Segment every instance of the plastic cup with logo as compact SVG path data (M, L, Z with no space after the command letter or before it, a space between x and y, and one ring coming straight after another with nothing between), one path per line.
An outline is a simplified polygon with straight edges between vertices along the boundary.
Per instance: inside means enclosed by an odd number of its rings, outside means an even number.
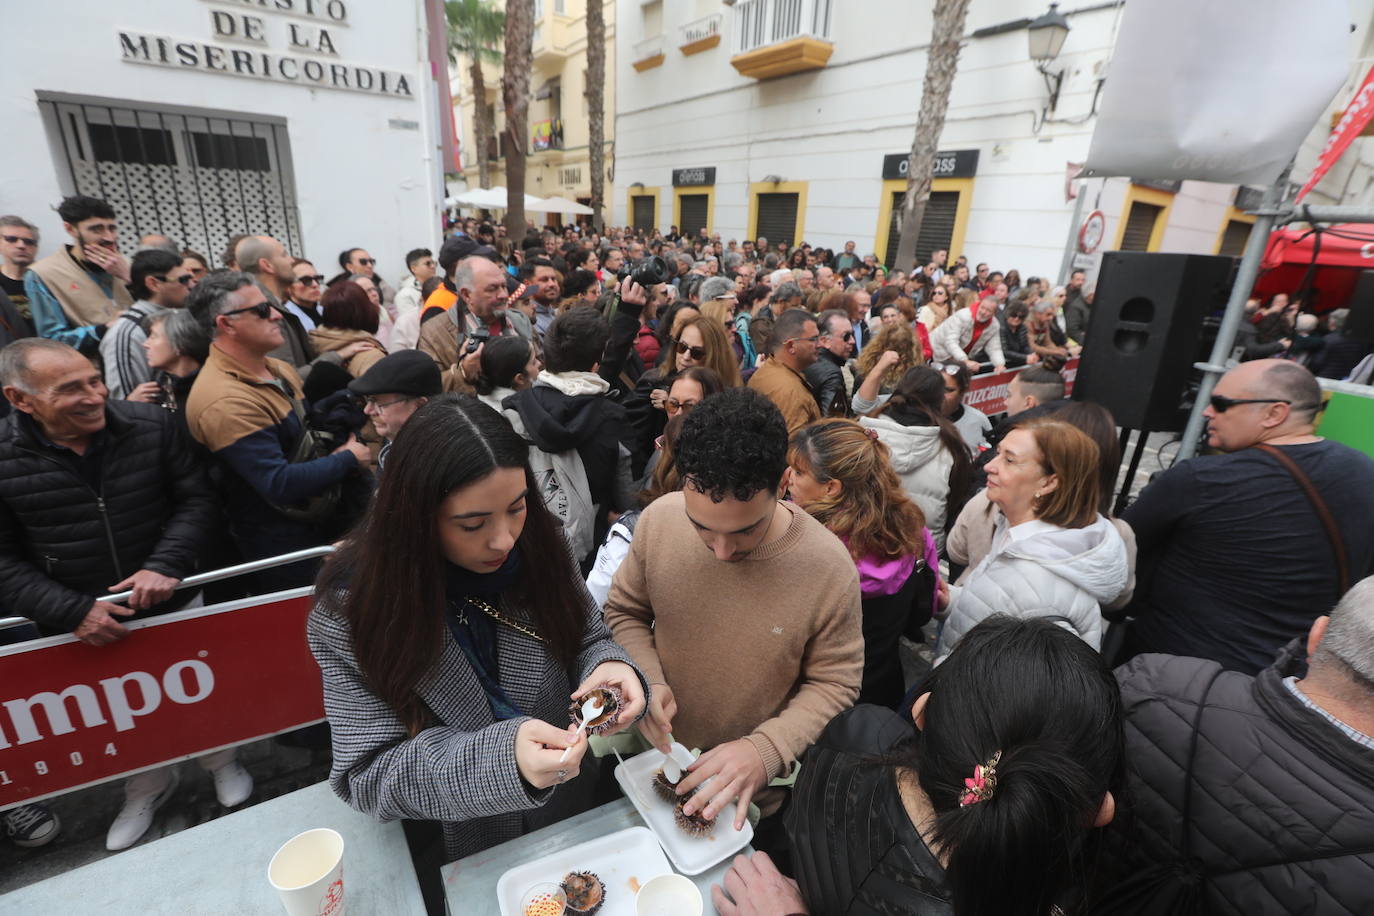
M327 828L318 828L301 833L285 843L272 858L268 870L269 881L278 892L288 916L344 916L342 861L345 840L338 832Z
M661 874L644 883L635 897L635 913L640 916L702 916L704 908L701 892L690 878L676 874Z
M567 900L565 893L560 885L551 883L542 883L534 886L523 896L521 904L520 916L564 916Z

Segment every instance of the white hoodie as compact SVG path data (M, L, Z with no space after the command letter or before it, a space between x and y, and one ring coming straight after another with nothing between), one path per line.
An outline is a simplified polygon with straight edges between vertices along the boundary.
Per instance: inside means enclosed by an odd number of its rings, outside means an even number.
M965 587L951 587L949 614L940 638L937 655L943 659L967 632L990 615L1002 613L1017 617L1044 616L1075 632L1095 649L1100 649L1102 630L1101 605L1111 603L1127 585L1130 573L1125 544L1113 525L1099 514L1093 523L1081 529L1063 528L1038 520L1008 528L1005 517L1000 518L990 552L970 573Z
M925 516L926 524L940 550L944 547L950 472L955 459L941 442L939 428L934 426L905 426L884 414L878 417L859 417L860 424L877 432L879 440L888 447L892 466L900 478L906 492L919 506Z

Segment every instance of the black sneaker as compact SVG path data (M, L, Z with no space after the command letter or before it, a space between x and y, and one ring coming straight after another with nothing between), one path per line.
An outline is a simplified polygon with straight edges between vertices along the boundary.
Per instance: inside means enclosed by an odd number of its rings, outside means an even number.
M13 843L21 847L37 847L45 845L55 839L60 831L59 817L42 804L30 804L11 809L0 816L3 821L6 835Z

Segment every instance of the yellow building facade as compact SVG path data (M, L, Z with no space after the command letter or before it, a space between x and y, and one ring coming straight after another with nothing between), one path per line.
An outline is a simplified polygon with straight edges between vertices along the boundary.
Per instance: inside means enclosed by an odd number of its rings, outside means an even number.
M589 0L535 0L527 148L526 193L538 197L562 197L589 204L591 191L588 107L584 84L587 64L586 8ZM461 118L460 159L468 188L480 188L475 125L476 107L472 89L469 60L462 56L453 68L455 116ZM614 196L615 50L615 0L604 1L606 59L604 100L605 170L603 213L608 217ZM506 126L501 94L502 65L487 62L482 66L488 104L493 116L491 135L498 138ZM488 151L491 186L506 185L504 152L498 139ZM571 217L530 213L526 217L533 223L571 221Z

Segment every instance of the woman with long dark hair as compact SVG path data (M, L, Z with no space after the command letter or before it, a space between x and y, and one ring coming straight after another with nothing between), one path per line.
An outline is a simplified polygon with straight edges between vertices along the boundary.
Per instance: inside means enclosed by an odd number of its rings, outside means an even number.
M928 676L911 711L916 724L889 710L862 704L835 718L805 757L785 818L797 883L787 883L762 853L736 865L711 895L719 913L759 912L837 916L1041 916L1086 913L1086 886L1099 845L1098 829L1112 822L1124 773L1122 704L1117 684L1103 658L1080 640L1048 621L996 617L973 629L951 656Z
M603 734L632 725L644 709L647 685L625 651L615 644L584 585L559 525L546 507L528 463L528 446L501 416L470 395L439 396L415 413L399 433L370 510L321 572L308 625L309 643L323 674L325 704L333 734L332 788L350 805L377 818L442 821L447 858L465 856L590 807L596 763L568 723L570 705L598 686L619 694L619 707Z
M966 444L957 429L941 412L945 394L943 373L928 366L918 366L907 371L888 400L859 421L865 427L873 430L890 451L892 464L906 491L921 508L929 528L938 546L943 549L947 527L951 525L968 496L972 477L972 464Z
M791 438L785 484L791 499L844 541L859 571L865 653L863 680L857 702L897 708L905 691L898 641L904 631L926 624L938 599L938 553L920 508L908 497L890 463L886 446L873 433L854 421L836 418L817 421L801 428ZM937 572L933 578L916 574L923 568Z

